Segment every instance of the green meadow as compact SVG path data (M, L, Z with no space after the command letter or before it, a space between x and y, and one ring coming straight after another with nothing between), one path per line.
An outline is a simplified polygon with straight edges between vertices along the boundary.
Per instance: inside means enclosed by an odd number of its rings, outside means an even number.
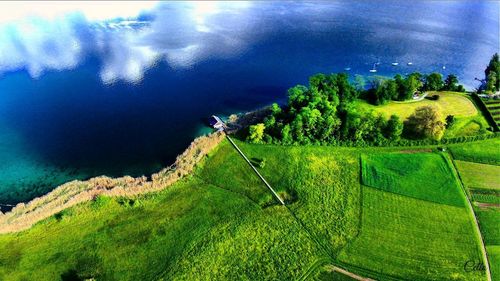
M453 144L448 146L455 160L461 160L471 162L482 163L487 164L500 165L500 139L499 137L487 140L478 142L474 142L463 144Z
M466 208L426 201L385 191L379 189L363 186L363 207L361 233L355 241L350 244L341 252L339 259L346 264L355 267L378 280L391 279L422 280L484 280L484 273L476 272L467 273L462 270L464 262L470 259L481 260L481 253L470 215Z
M93 278L103 280L350 280L343 274L329 270L329 265L337 265L359 275L384 280L398 278L413 280L459 279L466 280L485 280L482 272L463 272L463 263L468 259L481 259L479 243L470 214L464 206L465 198L446 155L428 152L431 148L348 148L325 146L284 146L251 144L235 140L253 163L266 163L257 169L287 202L287 206L281 206L228 141L224 141L200 163L193 174L160 192L128 198L97 197L94 201L75 206L37 224L28 230L0 236L0 280L81 280Z
M386 191L428 201L433 202L457 206L464 206L464 197L460 191L455 177L448 162L443 155L432 153L387 153L389 154L366 155L362 155L362 178L363 184Z
M455 161L461 176L462 180L466 187L472 188L500 190L500 166L469 162L457 160Z

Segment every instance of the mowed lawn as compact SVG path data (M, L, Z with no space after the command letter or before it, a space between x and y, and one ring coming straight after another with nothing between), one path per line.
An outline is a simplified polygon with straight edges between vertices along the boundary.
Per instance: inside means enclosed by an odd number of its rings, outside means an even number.
M386 191L432 202L440 203L457 206L464 206L465 198L461 191L456 178L448 162L444 156L436 153L389 153L385 154L362 155L362 181L364 185L374 187Z
M470 117L475 116L479 113L471 100L462 93L448 92L429 92L427 96L438 95L441 97L437 100L424 99L420 101L410 101L400 102L392 101L384 105L372 105L363 100L356 101L356 105L360 111L372 111L376 113L379 113L387 117L393 114L398 115L401 119L405 119L414 112L417 107L432 105L438 108L444 118L448 115L453 115L457 117Z
M343 250L339 257L342 262L359 269L360 272L366 272L372 275L375 279L384 280L391 277L409 280L485 280L485 272L464 272L463 265L468 260L482 260L479 244L471 218L466 208L425 201L369 187L363 186L363 211L361 233L357 239Z
M465 161L456 160L455 162L457 166L461 176L462 180L466 187L471 188L491 189L500 190L500 166L469 162Z

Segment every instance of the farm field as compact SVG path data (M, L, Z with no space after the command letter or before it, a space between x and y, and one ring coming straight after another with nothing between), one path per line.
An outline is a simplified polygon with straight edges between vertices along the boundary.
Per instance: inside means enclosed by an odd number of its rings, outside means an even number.
M497 226L500 221L500 211L495 208L479 208L475 212L479 220L480 225L484 240L486 245L500 245L500 228Z
M490 269L492 277L492 280L499 280L500 278L500 245L496 245L492 246L486 246L487 252L488 252L488 256L490 263Z
M486 207L484 206L500 205L500 166L494 165L455 160L455 164L465 187L468 188L471 199L474 203L474 210L485 245L489 261L492 280L500 280L500 209L496 207ZM455 158L473 161L498 164L491 156L498 157L499 150L497 138L479 143L472 143L467 146L453 146L452 153Z
M481 254L477 238L474 234L474 230L472 220L466 208L425 201L369 187L363 186L363 215L360 235L342 251L339 257L340 261L356 268L360 271L369 273L377 280L388 280L384 275L395 278L403 278L409 280L448 280L452 279L471 280L485 280L484 272L463 272L463 262L470 259L481 260Z
M297 280L305 276L319 280L337 279L350 280L343 275L322 270L317 261L340 265L358 274L378 277L397 276L413 280L454 278L481 281L481 274L468 275L456 268L466 257L481 258L472 223L457 189L442 156L434 153L396 153L403 148L350 148L319 146L283 146L251 144L235 140L252 161L264 160L265 165L258 169L272 186L288 201L287 207L280 206L228 141L223 141L197 168L194 174L163 191L127 199L102 197L66 210L20 233L0 235L0 280L57 280L62 276L69 278L94 278L110 280L235 280L259 280L263 278L276 280ZM395 190L389 193L375 188L361 186L361 156L374 160L369 164L389 163L383 172L390 176L402 175L397 166L401 163L412 163L413 170L407 173L414 179L402 181L408 185L418 185L423 188L414 194ZM438 204L425 196L437 188L444 188L434 201L448 204ZM450 183L442 183L421 174L430 172ZM420 200L397 193L428 199Z
M500 208L476 208L475 212L477 217L479 221L481 231L486 247L490 264L490 268L492 276L492 280L500 280L500 230L499 226L500 218Z
M464 206L464 197L460 191L457 181L446 159L442 155L434 153L386 153L388 154L366 155L362 155L362 180L364 185L399 194L427 201L457 206ZM432 180L428 180L431 173L433 176Z
M494 138L492 139L486 140L478 142L473 142L465 144L452 144L448 145L452 154L454 159L472 162L489 164L500 165L500 138Z
M466 187L471 188L487 189L491 189L500 190L500 166L477 163L458 160L455 161L461 176L462 180Z

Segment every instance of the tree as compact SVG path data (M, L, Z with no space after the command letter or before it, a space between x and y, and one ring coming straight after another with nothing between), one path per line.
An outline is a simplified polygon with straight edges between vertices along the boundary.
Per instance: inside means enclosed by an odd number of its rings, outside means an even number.
M288 124L284 126L281 132L282 139L282 143L286 145L294 143L293 142L293 138L291 132L291 128L289 124Z
M397 115L391 115L391 116L387 122L387 125L385 129L385 137L393 141L398 141L403 131L403 123Z
M499 91L500 89L500 59L498 53L495 53L490 60L489 64L485 70L485 74L487 85L489 84L489 88L493 91ZM489 82L491 81L489 80L495 80L493 81ZM494 72L493 74L491 73Z
M420 138L428 138L432 139L437 140L441 139L444 133L445 128L444 124L441 120L441 116L439 112L435 107L431 106L423 106L416 109L414 113L408 117L404 124L404 129L408 135L413 137Z
M355 77L354 81L354 85L357 91L363 91L365 88L366 83L364 77L361 75L356 74Z
M271 105L271 109L272 115L276 117L277 116L280 114L281 114L282 110L278 104L277 103L274 103Z
M437 91L442 89L443 87L442 75L438 73L431 73L425 77L424 90L429 91Z
M458 87L458 79L455 75L451 74L450 75L449 74L445 80L443 89L449 91L456 91Z
M488 91L495 92L497 88L496 87L497 81L497 77L496 72L492 71L490 71L488 77L487 75L486 91Z
M247 138L248 141L252 143L261 143L264 136L265 125L263 123L259 123L255 125L251 125L249 128L249 134Z
M393 99L396 99L398 95L398 86L397 84L394 80L390 79L385 81L376 89L375 93L374 100L373 100L376 105L383 104Z

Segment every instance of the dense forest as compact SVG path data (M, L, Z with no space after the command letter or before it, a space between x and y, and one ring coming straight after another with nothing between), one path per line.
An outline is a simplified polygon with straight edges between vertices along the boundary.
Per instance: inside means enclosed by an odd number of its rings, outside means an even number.
M423 107L418 110L404 122L397 115L393 115L388 118L370 113L359 113L353 103L358 98L365 99L369 102L377 105L386 103L391 100L403 101L413 98L414 95L424 91L444 90L449 91L465 91L455 75L448 75L444 81L442 75L438 73L423 75L419 73L413 73L406 76L397 75L392 79L376 77L369 80L369 86L365 88L365 80L357 76L352 83L346 73L320 74L309 77L309 86L298 85L288 90L288 103L281 106L275 103L271 107L271 113L265 118L264 122L249 127L247 140L256 143L305 144L330 144L343 143L370 144L379 145L399 141L404 133L405 138L433 139L438 140L442 137L446 126L437 110L432 107ZM451 118L447 119L452 122Z

